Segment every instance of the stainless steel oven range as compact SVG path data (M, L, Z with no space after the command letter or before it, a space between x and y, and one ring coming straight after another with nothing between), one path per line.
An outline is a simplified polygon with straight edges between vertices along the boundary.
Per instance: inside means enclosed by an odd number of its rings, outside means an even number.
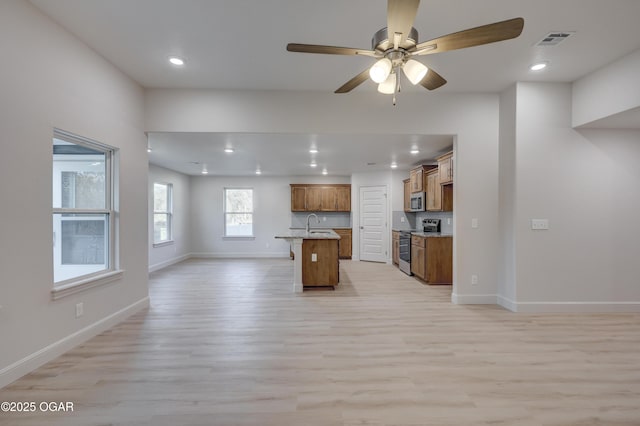
M399 231L399 269L408 275L412 275L411 268L411 231Z

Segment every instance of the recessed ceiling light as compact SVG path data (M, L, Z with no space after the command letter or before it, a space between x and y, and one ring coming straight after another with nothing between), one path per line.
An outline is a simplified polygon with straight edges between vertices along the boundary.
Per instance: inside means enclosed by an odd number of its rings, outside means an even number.
M149 153L153 151L152 150L149 146L147 149L148 154Z
M181 66L184 65L184 60L178 57L170 57L169 60L170 63L177 66Z
M391 168L395 169L396 168L398 167L396 163L394 162L395 163L391 163Z
M540 62L542 63L537 63L530 66L530 70L533 71L539 71L547 67L547 62Z
M323 169L322 173L323 175L327 175L328 173L329 172L325 169Z
M317 167L317 163L313 162L311 164L310 162L310 167Z
M414 148L415 149L413 149L409 152L413 155L415 155L419 153L420 152L419 150Z
M208 171L206 170L202 170L202 172L200 172L204 175L207 175L208 173Z
M313 154L319 153L318 152L317 148L312 148L308 151Z
M261 170L259 169L258 168L255 172L256 175L260 175L261 174Z
M233 153L234 151L234 149L229 147L228 147L224 149L224 152L227 153Z

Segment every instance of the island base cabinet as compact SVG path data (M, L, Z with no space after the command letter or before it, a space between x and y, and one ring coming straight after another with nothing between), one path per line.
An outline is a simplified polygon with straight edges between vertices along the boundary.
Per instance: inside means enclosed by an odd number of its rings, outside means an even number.
M426 239L425 268L425 272L424 281L430 284L444 284L451 285L453 276L453 252L452 237L432 237Z
M330 239L304 239L302 246L302 282L304 287L336 286L339 282L338 240Z

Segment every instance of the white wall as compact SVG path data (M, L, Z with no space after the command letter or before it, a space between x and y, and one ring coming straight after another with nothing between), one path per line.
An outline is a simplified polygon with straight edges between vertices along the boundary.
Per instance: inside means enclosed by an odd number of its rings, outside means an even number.
M149 186L148 215L149 255L149 270L153 271L186 259L191 251L191 232L190 228L191 216L190 176L151 164L149 164ZM173 233L172 237L173 243L161 245L157 247L153 246L153 183L173 184L172 199L172 213Z
M498 94L402 93L396 107L391 106L389 97L372 92L356 91L347 95L312 92L223 91L169 90L157 89L146 91L146 131L254 132L275 133L352 133L444 134L456 135L454 145L456 152L455 208L454 219L455 226L454 249L457 259L454 269L454 301L458 303L495 303L498 277L498 115ZM479 276L478 286L471 287L470 280L472 273ZM479 229L471 229L471 218L479 218Z
M500 258L498 296L500 303L509 308L513 308L508 302L516 300L515 271L515 263L516 243L515 239L516 189L516 130L517 86L513 85L502 93L500 99L500 133L499 166L500 174L499 183L500 187L499 196Z
M515 237L516 243L515 286L515 307L520 311L563 310L640 310L640 287L637 280L640 275L640 222L636 219L640 207L640 130L622 130L576 131L571 128L571 84L517 83L516 140L516 183ZM531 231L531 218L548 218L550 225L549 231Z
M605 67L574 82L572 96L572 127L584 126L613 115L640 108L640 85L637 78L640 74L640 49ZM636 129L640 123L636 123Z
M8 383L113 324L147 303L147 162L143 129L143 94L141 88L74 37L41 13L27 1L1 1L0 6L0 50L3 54L2 77L0 81L0 127L2 131L0 163L0 194L2 201L0 228L0 330L0 387ZM123 279L54 301L51 296L53 281L52 234L52 139L54 126L119 148L120 168L119 220L121 268L125 270ZM75 319L75 304L84 302L84 316Z
M223 177L208 176L204 177L191 177L191 215L192 255L198 257L289 257L289 243L280 239L275 239L275 235L288 232L291 225L291 183L349 183L349 177L270 177L266 176L252 177ZM254 188L254 238L244 238L240 239L224 238L224 224L223 203L224 191L226 187Z

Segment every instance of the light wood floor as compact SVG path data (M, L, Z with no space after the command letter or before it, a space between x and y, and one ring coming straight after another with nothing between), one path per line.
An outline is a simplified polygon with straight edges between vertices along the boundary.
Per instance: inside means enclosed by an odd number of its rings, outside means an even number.
M317 291L296 295L291 292L292 262L285 259L267 260L191 260L152 274L150 286L151 308L50 363L0 391L1 401L74 401L74 413L0 414L1 425L66 425L377 425L640 425L640 314L514 314L494 306L455 306L450 303L451 287L426 287L389 265L344 261L341 266L341 284L336 291Z

